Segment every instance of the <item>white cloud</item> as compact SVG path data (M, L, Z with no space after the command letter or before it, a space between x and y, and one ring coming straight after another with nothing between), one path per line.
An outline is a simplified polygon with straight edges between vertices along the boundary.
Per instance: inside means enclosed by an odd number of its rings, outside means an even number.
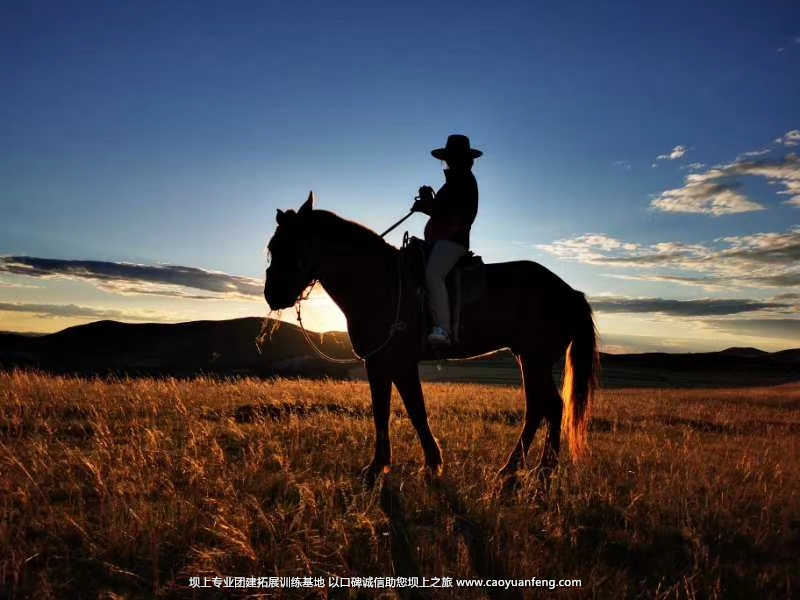
M72 304L39 304L16 302L0 302L0 311L27 313L38 318L76 318L111 319L125 321L156 322L170 322L176 320L168 315L152 310L119 310Z
M703 276L698 276L658 274L629 274L611 273L605 275L616 279L645 282L676 284L693 287L699 287L709 291L717 291L726 289L726 286L716 282L709 277Z
M766 148L758 150L746 152L737 157L737 161L740 161L744 159L750 158L754 158L767 155L772 151L770 148Z
M763 210L765 207L758 203L752 201L732 187L721 184L708 183L700 183L688 184L683 187L664 191L651 202L651 207L663 212L701 214L717 216Z
M795 146L800 145L800 129L797 129L789 131L785 134L774 141L778 144L788 146Z
M52 259L26 256L0 256L0 273L41 279L56 278L87 281L106 291L125 295L138 294L199 299L217 299L221 297L256 300L261 301L263 292L263 281L214 271L176 265L143 265L105 261Z
M657 156L656 160L676 160L684 156L689 149L685 146L681 145L677 145L668 153Z
M698 170L703 168L707 165L706 164L701 162L694 162L685 166L684 168L690 170Z
M590 298L593 309L599 312L614 313L652 313L683 317L697 317L729 315L787 308L787 305L781 302L769 302L745 299L706 298L685 300L662 298L606 297L601 296Z
M800 225L785 232L759 233L721 238L705 244L689 244L678 242L667 242L645 245L622 241L603 234L590 234L535 247L563 259L627 270L626 277L633 278L652 279L719 289L760 288L792 288L800 286Z
M706 320L706 324L718 329L730 332L736 335L750 335L777 338L787 340L795 347L800 337L800 319L785 318L777 319L710 319Z
M725 165L715 167L701 173L692 173L686 176L684 186L664 191L651 201L651 207L664 212L706 214L716 216L763 210L763 205L750 199L739 191L738 178L750 176L766 178L773 185L782 185L785 189L776 193L791 196L784 203L800 207L800 157L790 154L783 157L758 161L738 161Z
M534 246L561 258L576 260L592 264L600 262L606 257L616 251L624 250L633 254L641 248L638 244L623 242L604 234L594 234L590 233L579 236L570 240L557 241L552 244L542 244Z
M772 299L776 301L795 300L800 300L800 293L796 292L789 292L783 293L776 296Z
M630 162L626 160L615 160L617 161L613 161L612 166L621 168L627 170L632 170L632 166Z
M26 284L7 280L0 276L0 289L22 289L31 290L40 289L40 285L32 284Z

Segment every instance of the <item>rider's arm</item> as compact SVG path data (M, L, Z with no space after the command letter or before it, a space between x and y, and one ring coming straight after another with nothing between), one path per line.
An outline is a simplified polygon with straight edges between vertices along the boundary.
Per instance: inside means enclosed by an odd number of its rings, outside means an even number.
M421 212L431 217L433 211L435 210L435 203L436 201L433 189L428 186L424 186L419 189L419 195L412 208L412 212Z

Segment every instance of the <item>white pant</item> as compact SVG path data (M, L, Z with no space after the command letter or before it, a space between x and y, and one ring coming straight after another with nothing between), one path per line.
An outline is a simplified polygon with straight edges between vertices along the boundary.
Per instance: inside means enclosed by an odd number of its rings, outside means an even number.
M447 240L440 240L434 243L426 268L426 280L430 310L431 310L434 324L442 327L449 332L451 328L449 304L445 278L461 257L468 253L468 249L457 243Z

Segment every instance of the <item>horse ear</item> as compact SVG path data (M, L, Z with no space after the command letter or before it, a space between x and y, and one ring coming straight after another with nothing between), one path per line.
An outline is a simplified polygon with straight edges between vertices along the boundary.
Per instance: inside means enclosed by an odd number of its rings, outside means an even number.
M277 224L281 224L285 219L285 213L281 209L277 209L276 220Z
M308 198L299 210L299 215L303 215L312 210L315 199L313 192L314 191L310 191Z

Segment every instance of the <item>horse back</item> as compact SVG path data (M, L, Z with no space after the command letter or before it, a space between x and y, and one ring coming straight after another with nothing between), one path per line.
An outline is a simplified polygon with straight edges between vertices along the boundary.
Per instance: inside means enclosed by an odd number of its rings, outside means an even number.
M552 295L568 294L574 290L560 277L546 267L534 261L510 261L512 262L489 263L485 265L487 290L502 290L510 288L517 290L525 287L544 291Z
M485 290L500 290L512 287L517 289L521 286L533 286L555 291L568 292L573 289L554 273L542 265L533 261L517 261L494 263L484 263L480 257L471 252L458 261L453 271L468 273L470 280L475 281L480 293ZM430 245L418 238L412 237L407 240L406 245L401 251L406 272L413 286L424 286L425 267L430 253ZM477 295L470 293L471 297Z
M484 264L479 257L468 255L459 262L448 277L448 289L453 321L455 344L449 356L470 356L503 347L515 348L528 343L524 338L547 332L548 339L561 339L567 328L563 324L565 315L570 312L576 293L568 284L546 267L533 261L516 261ZM424 329L430 325L425 298L424 272L428 249L420 239L403 249L406 267L420 317ZM421 344L425 348L423 330Z

